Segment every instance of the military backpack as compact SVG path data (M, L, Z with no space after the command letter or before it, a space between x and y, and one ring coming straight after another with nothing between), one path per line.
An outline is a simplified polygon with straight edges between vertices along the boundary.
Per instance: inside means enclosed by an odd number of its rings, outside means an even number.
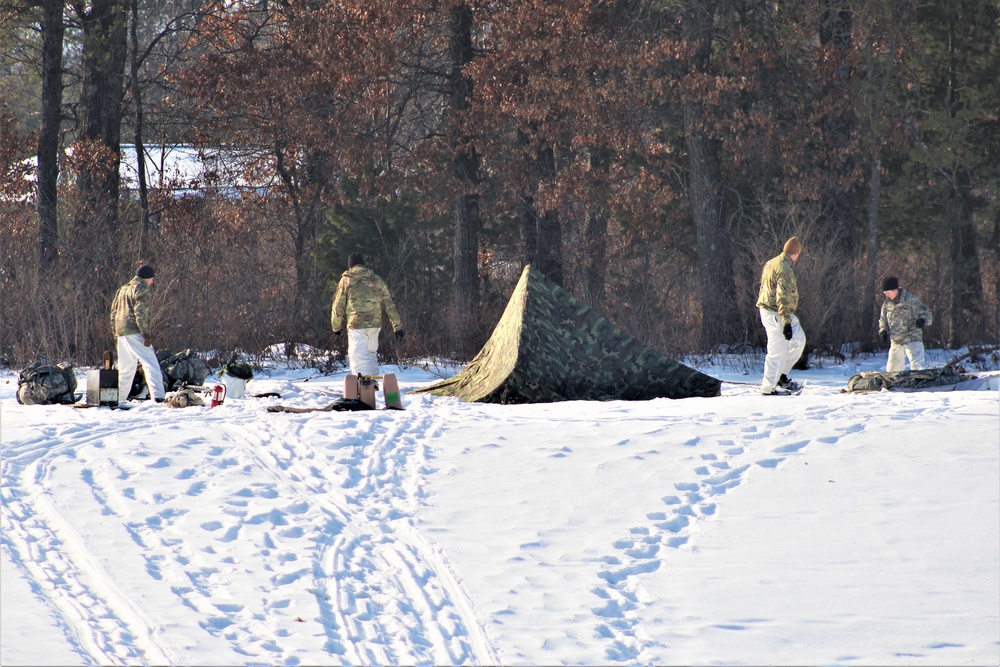
M55 365L44 364L40 362L36 362L20 373L16 398L19 403L26 405L71 403L75 402L75 391L77 387L77 381L72 364L65 362Z

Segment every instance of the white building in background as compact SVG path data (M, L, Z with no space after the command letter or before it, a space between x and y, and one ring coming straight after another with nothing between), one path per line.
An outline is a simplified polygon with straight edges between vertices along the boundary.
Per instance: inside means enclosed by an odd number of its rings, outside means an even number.
M144 146L147 188L172 191L175 197L201 196L208 192L219 193L228 197L238 198L248 193L263 194L280 185L273 169L273 159L269 153L250 149L202 148L187 144L152 144ZM134 144L121 144L120 187L123 194L138 191L139 184L137 152ZM33 167L37 165L37 158L33 156L24 161ZM36 172L32 171L26 177L30 182L35 182ZM28 199L34 200L36 194L32 191Z
M269 153L249 149L213 148L201 148L186 144L158 144L144 146L146 177L147 187L172 190L176 196L199 195L209 191L219 192L227 196L238 197L249 192L265 194L278 184L272 168L272 159ZM122 191L138 189L138 163L135 145L124 143L121 147L122 158L120 170Z

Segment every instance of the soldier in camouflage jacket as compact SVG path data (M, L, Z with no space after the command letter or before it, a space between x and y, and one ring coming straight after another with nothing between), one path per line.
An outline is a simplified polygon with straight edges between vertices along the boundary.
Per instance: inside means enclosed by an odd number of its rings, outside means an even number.
M331 326L335 335L342 335L345 324L348 332L348 355L351 372L356 375L378 375L377 353L378 349L378 338L382 323L382 313L384 308L398 340L402 340L404 333L401 320L386 283L377 275L365 266L365 261L360 252L349 255L348 270L342 274L333 301L331 316Z
M135 276L118 290L111 306L110 317L114 334L117 338L119 402L123 403L127 400L137 367L141 363L150 397L161 403L165 397L162 374L153 346L149 320L149 301L155 273L150 265L143 265L138 268Z
M906 359L909 359L911 371L925 369L925 357L922 336L923 328L933 323L932 316L928 308L913 294L900 288L896 277L887 277L882 283L884 298L879 320L879 334L882 342L890 344L886 372L892 372L905 370Z
M780 395L796 390L799 386L787 376L804 349L806 340L804 332L796 315L799 297L793 265L802 251L802 243L794 235L784 244L782 253L768 261L763 268L757 305L767 336L767 346L761 390L763 395Z

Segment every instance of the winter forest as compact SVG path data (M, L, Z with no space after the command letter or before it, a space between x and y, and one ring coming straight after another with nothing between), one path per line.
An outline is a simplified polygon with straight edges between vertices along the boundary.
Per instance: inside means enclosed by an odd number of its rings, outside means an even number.
M529 263L629 333L671 356L751 349L765 340L755 306L761 268L794 233L806 248L796 267L809 349L834 354L876 348L881 279L892 274L934 311L925 344L950 348L997 342L1000 330L1000 0L485 0L0 0L0 365L18 367L40 358L92 365L114 344L107 317L111 295L145 261L158 269L152 314L157 347L255 355L277 343L303 343L339 354L330 330L330 299L351 251L361 251L391 288L408 335L395 354L468 359L483 346L523 266ZM135 172L122 177L125 148L158 157L184 146L196 150L203 167L193 182L135 160Z

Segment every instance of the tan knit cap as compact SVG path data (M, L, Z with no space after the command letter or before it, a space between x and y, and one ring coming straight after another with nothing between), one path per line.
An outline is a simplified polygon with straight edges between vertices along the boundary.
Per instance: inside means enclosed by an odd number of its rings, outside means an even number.
M783 250L786 254L792 255L801 253L802 249L802 245L796 236L793 236L788 239L784 245Z

